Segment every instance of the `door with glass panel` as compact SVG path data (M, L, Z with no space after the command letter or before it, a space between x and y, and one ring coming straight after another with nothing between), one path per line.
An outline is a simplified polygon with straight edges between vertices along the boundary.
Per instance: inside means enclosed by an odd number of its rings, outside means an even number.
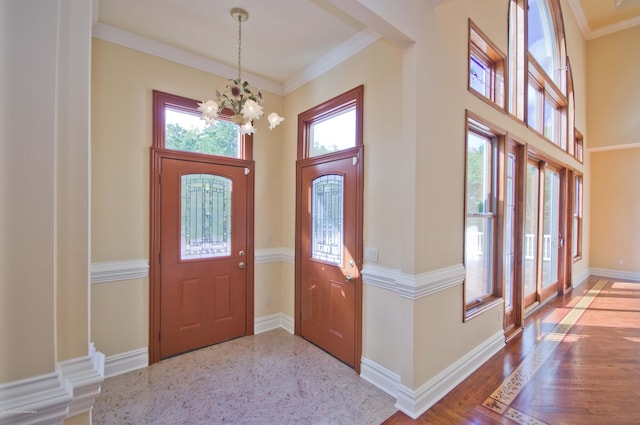
M300 114L298 118L298 157L296 173L296 190L295 333L320 347L359 372L362 340L362 282L360 271L362 266L363 212L363 175L364 171L362 129L363 86L359 86Z
M564 245L561 230L561 170L540 161L530 159L527 165L526 206L525 220L524 249L525 307L531 307L543 302L558 293L563 275L560 267Z
M166 357L240 336L246 334L247 248L247 177L244 167L162 158L161 163L161 211L160 215L161 227L160 256L161 271L160 358Z
M351 366L356 366L356 342L357 286L360 280L357 258L356 230L357 226L357 161L360 155L356 152L308 165L300 164L301 191L299 195L301 203L300 223L301 227L300 266L300 335Z

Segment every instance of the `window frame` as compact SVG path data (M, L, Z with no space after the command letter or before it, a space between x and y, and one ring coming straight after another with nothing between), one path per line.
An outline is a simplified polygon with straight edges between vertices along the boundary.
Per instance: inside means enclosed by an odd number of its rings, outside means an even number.
M153 129L152 148L178 152L188 152L172 149L166 148L165 143L166 139L166 135L165 131L166 127L165 112L167 108L199 116L202 114L198 109L198 105L199 101L192 99L155 90L153 90ZM253 134L240 134L239 157L234 157L226 156L195 152L189 152L195 155L204 155L207 157L215 157L253 161ZM219 115L219 119L233 123L232 117L234 113L230 109L226 108Z
M572 186L572 236L571 257L574 263L582 259L583 224L583 212L584 180L583 175L577 172L574 172ZM576 252L573 251L574 243L576 247ZM575 231L573 230L575 222Z
M499 110L504 112L506 105L506 90L507 84L506 61L506 55L500 51L496 45L485 35L470 18L468 24L469 37L468 46L468 71L467 75L468 81L468 91ZM471 68L471 63L472 57L485 66L489 74L489 86L487 90L488 94L480 92L472 87Z
M492 218L492 250L490 262L491 266L491 291L479 299L467 300L467 279L466 275L463 285L463 306L464 314L463 321L467 321L477 316L503 302L502 270L498 267L503 257L504 234L503 230L504 222L504 209L502 193L504 184L503 180L504 172L504 152L507 135L505 131L489 123L467 110L465 126L465 156L464 175L465 187L464 191L463 228L464 235L463 244L463 263L467 272L467 243L467 218ZM492 211L479 214L469 213L467 209L468 159L469 133L473 133L491 141L491 183L492 191L491 198Z
M584 138L581 132L574 128L574 148L573 155L575 159L581 163L584 163Z
M344 150L360 148L363 144L363 118L364 86L360 85L330 100L302 113L298 117L298 139L297 159L300 160L308 158L321 158L325 156L345 151L341 150L320 155L311 156L310 153L312 140L311 139L311 131L313 124L324 121L331 118L331 117L355 108L356 117L355 134L355 146L349 148Z

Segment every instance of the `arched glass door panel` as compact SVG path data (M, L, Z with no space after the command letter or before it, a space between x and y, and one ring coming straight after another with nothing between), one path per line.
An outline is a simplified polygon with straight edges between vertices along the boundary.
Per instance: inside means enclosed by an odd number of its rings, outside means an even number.
M189 260L227 256L231 255L231 213L232 181L227 178L215 175L203 174L190 174L181 176L181 231L180 260Z

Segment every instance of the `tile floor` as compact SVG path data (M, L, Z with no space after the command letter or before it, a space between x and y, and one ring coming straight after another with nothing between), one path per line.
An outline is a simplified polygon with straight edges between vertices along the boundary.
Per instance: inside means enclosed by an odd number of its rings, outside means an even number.
M261 334L237 339L161 361L147 368L106 379L93 410L93 423L97 425L228 424L359 424L379 424L397 411L394 407L395 399L362 379L350 368L310 343L283 330L275 330Z

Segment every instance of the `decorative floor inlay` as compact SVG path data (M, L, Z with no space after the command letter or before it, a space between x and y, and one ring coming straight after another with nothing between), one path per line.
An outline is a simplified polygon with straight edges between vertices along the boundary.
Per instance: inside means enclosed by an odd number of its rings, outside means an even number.
M558 345L565 337L571 328L579 319L606 285L606 280L599 280L579 301L556 326L553 331L546 335L531 355L529 355L491 395L483 404L483 406L520 424L527 425L547 425L542 421L532 417L510 406L523 389L531 380Z

